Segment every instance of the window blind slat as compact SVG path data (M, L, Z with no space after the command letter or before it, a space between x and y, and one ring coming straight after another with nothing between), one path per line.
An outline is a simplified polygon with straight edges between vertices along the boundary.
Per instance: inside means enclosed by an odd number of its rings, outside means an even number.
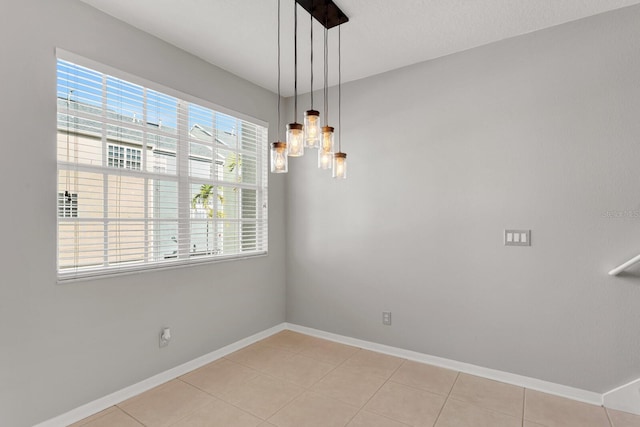
M201 262L205 260L223 260L267 253L267 219L266 128L262 126L193 102L189 102L110 75L59 59L58 64L57 114L58 202L58 277L63 280ZM188 165L186 172L180 172L179 165Z

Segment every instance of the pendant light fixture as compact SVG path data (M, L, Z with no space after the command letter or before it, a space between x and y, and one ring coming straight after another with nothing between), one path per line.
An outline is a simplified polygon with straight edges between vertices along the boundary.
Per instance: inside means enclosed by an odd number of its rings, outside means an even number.
M313 84L314 78L313 55L314 48L313 39L313 15L310 13L310 73L311 79L310 90L311 108L305 112L304 119L304 139L305 147L310 148L318 148L321 133L320 126L320 115L318 111L314 110L314 91Z
M338 74L339 78L338 83L338 151L334 153L333 162L333 168L332 177L339 179L346 179L347 173L347 154L341 151L341 115L341 34L340 27L338 27Z
M281 26L280 11L280 0L276 0L278 5L277 10L278 15L277 22L277 28L278 32L277 39L277 60L278 64L277 81L278 92L277 97L278 107L277 105L278 117L278 122L277 131L278 135L277 142L272 142L270 151L271 169L272 173L288 173L288 165L287 144L280 140L281 102L280 86L281 80L281 55L280 30Z
M294 122L287 125L286 141L288 150L288 157L299 157L304 154L303 133L303 125L297 122L297 7L298 9L297 2L294 2Z
M332 159L334 148L334 128L328 125L328 54L328 30L325 26L324 35L324 99L324 120L325 126L322 127L322 133L320 146L318 152L318 167L321 169L332 169Z
M278 142L271 144L271 151L272 171L276 173L287 172L288 157L301 157L304 153L304 148L319 148L318 155L318 168L323 169L333 169L332 177L346 179L346 153L341 151L340 109L341 105L341 79L340 26L350 20L332 0L294 0L294 122L287 124L286 143ZM310 110L305 112L304 125L297 122L298 105L297 82L297 53L298 5L302 6L310 15L311 61L311 86L310 91L311 105ZM328 125L328 101L329 95L328 74L328 29L338 26L338 72L339 76L338 89L338 138L338 151L335 153L334 128ZM320 113L314 109L313 36L313 22L314 18L323 25L324 29L324 126L320 129ZM280 59L278 63L278 92L280 95ZM278 35L278 54L280 58L280 39ZM278 104L278 115L280 116L280 104Z

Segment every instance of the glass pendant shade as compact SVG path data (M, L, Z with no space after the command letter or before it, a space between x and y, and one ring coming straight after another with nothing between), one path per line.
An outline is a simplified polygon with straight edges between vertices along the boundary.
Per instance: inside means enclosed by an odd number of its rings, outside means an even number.
M338 152L333 155L333 170L332 174L333 178L346 179L347 175L347 159L346 161L347 153Z
M271 144L270 156L271 158L271 173L288 173L288 167L287 144L283 142L275 142Z
M325 170L330 169L332 168L333 158L333 154L324 152L320 149L318 152L318 168Z
M305 112L304 119L304 139L305 147L312 148L318 148L319 143L321 134L320 125L320 116L318 111L314 110L309 110Z
M303 141L304 137L303 129L303 125L298 123L291 123L287 125L286 142L288 150L288 157L301 157L304 153L304 145Z
M321 169L331 169L333 161L334 128L329 126L323 126L322 129L322 136L318 154L318 167Z
M330 126L323 126L322 129L322 139L320 149L327 153L334 153L334 128Z

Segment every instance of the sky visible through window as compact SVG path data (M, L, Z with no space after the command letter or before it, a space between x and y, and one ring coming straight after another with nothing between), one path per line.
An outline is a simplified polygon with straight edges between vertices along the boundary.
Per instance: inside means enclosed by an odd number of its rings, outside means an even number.
M106 274L124 269L147 269L161 263L183 263L218 257L233 257L267 252L266 174L266 127L216 111L205 100L194 104L176 91L154 84L150 86L134 76L134 83L57 58L58 168L58 206L63 215L58 217L58 274L65 278ZM67 204L76 202L66 210Z
M83 67L59 59L57 66L57 97L63 99L102 109L103 93L102 74ZM106 104L107 110L118 116L121 120L142 123L144 119L144 105L145 99L143 87L112 76L106 76ZM177 129L177 115L178 107L176 98L148 89L146 93L146 121L148 125L160 126L164 129ZM237 133L237 119L222 113L214 112L213 117L209 108L201 107L195 104L189 104L189 130L196 124L209 130L215 129L232 134Z

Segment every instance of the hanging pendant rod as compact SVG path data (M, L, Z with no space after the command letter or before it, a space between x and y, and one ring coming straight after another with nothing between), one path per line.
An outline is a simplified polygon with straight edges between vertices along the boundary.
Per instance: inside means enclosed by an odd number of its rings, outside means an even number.
M347 22L350 20L332 0L295 0L301 6L326 28L329 29Z

